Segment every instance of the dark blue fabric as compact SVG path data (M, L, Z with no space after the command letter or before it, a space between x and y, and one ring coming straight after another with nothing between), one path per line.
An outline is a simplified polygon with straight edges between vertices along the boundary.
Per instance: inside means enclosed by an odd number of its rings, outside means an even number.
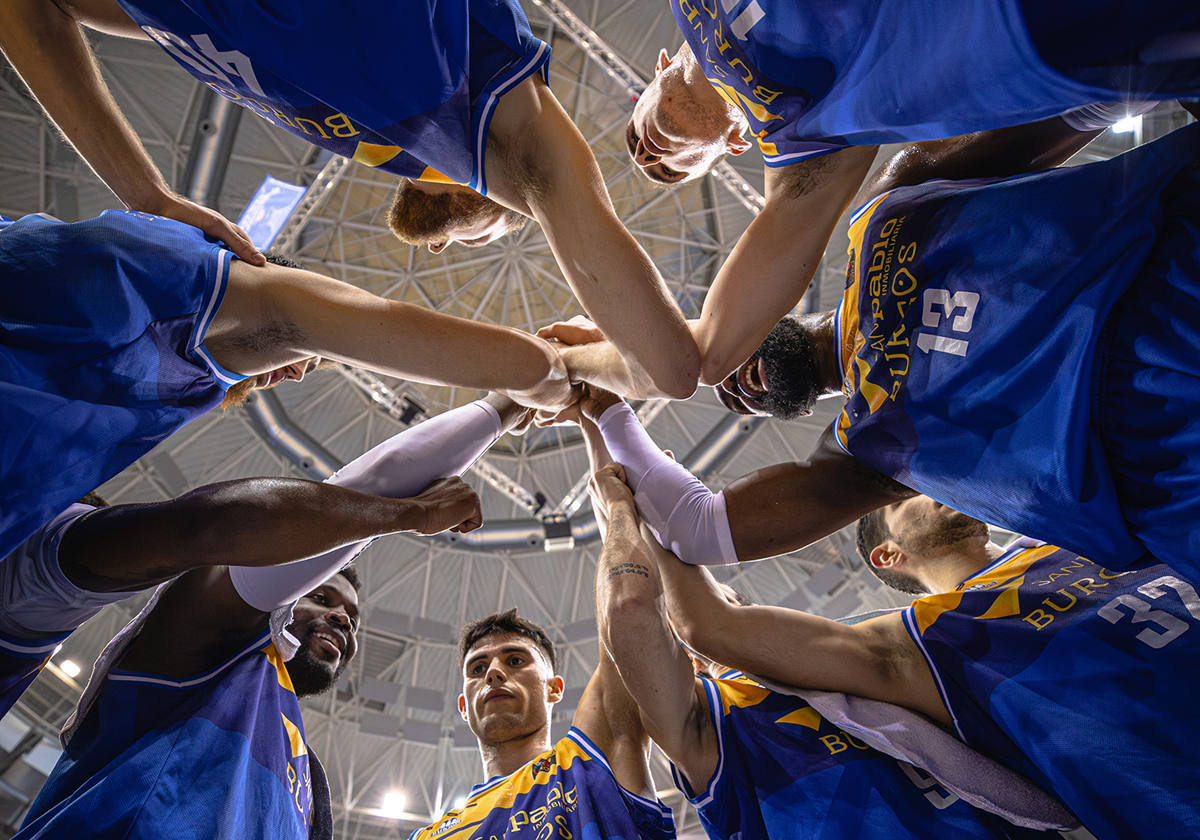
M123 211L106 211L97 218L69 224L36 215L0 225L0 485L0 557L6 556L43 523L138 459L175 430L219 404L228 385L240 378L214 369L203 357L202 335L224 292L230 255L196 229L168 219Z

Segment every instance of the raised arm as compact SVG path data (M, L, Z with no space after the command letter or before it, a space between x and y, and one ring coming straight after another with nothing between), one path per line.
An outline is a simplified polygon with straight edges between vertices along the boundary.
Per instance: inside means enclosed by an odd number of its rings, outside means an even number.
M667 396L686 399L695 390L699 360L695 343L674 300L649 257L617 217L589 145L543 81L531 78L504 96L490 127L487 172L490 197L533 216L541 226L566 280L589 315L614 344L633 371ZM599 381L606 388L615 383Z
M668 615L684 642L704 656L729 667L773 681L804 688L851 693L912 708L946 724L950 721L923 658L904 630L899 613L848 626L832 620L781 607L735 604L726 599L707 570L688 566L654 543L648 547L661 575Z
M922 183L935 178L956 180L970 178L1004 177L1056 166L1066 161L1102 132L1103 128L1080 129L1062 117L1056 116L1041 121L950 138L906 145L885 161L868 176L854 201L857 206L890 189Z
M701 383L716 385L753 354L773 326L799 303L821 260L835 227L872 163L877 147L860 145L784 167L765 169L765 206L746 229L714 279L693 332L702 357Z
M216 212L181 197L172 192L110 94L92 52L76 19L53 0L6 0L0 4L0 48L56 126L97 174L130 209L166 216L194 226L227 244L240 258L259 265L265 261L243 231ZM128 19L129 30L138 31Z
M208 485L169 501L98 508L68 528L59 551L59 564L69 580L84 589L97 592L138 591L197 568L221 566L235 560L244 566L263 567L288 563L386 534L402 531L429 534L460 524L476 514L469 491L436 498L384 498L328 484L293 478L249 478Z
M715 771L718 756L713 728L689 658L669 626L658 602L662 592L657 567L641 534L633 499L619 466L611 464L596 471L590 484L594 503L605 510L609 524L596 578L597 617L600 636L627 690L639 708L642 723L652 739L681 770L694 789L702 789Z
M321 274L273 264L260 268L235 261L230 268L228 291L204 342L220 364L241 374L256 374L277 368L314 354L409 380L497 391L530 406L558 408L570 402L571 394L565 368L551 344L517 329L480 323L385 298Z

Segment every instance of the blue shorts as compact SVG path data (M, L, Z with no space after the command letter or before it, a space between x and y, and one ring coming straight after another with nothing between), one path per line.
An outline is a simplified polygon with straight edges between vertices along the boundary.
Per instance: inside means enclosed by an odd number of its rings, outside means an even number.
M228 386L242 377L220 369L202 345L204 334L222 300L231 255L196 229L168 219L124 211L106 211L98 218L67 224L39 215L0 224L0 558L6 555L52 517L138 459L173 431L219 404Z
M1139 278L1119 302L1109 322L1108 360L1099 416L1101 434L1115 479L1122 510L1132 533L1158 558L1193 580L1200 576L1200 166L1195 164L1179 174L1162 196L1165 219L1157 243Z

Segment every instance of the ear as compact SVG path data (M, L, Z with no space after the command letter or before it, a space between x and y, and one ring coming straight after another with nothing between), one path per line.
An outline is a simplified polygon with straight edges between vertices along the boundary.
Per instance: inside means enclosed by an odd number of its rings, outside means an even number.
M734 127L730 132L727 138L727 152L735 156L743 154L751 148L753 144L742 135L741 129Z
M562 699L565 686L564 680L558 675L554 675L551 679L547 681L547 698L550 703L557 703Z
M467 721L467 708L465 695L460 694L457 703L460 716L464 721Z
M869 559L872 566L878 569L896 569L903 565L907 559L896 543L890 539L872 549Z
M664 48L660 50L655 70L656 75L670 65L672 59Z

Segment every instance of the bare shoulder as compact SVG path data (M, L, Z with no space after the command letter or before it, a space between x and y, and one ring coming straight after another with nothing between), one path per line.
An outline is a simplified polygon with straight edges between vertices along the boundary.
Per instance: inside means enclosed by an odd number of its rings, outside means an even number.
M845 451L837 443L832 428L827 428L822 434L810 457L812 461L827 463L837 470L841 478L851 484L864 501L874 502L877 508L915 496L917 492L862 462Z

